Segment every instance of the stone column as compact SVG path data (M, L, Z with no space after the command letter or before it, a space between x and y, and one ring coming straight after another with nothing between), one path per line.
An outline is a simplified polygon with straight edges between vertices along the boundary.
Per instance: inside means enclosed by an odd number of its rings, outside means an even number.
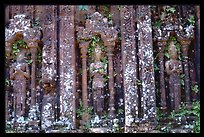
M59 72L60 100L60 120L64 122L66 122L67 129L75 129L76 127L76 117L75 96L76 88L75 84L76 79L75 58L75 38L74 17L74 6L66 5L60 5L59 8L59 15L60 20L59 25Z
M140 69L139 67L141 82L142 80L141 97L141 105L143 113L143 120L149 122L152 120L156 120L156 105L155 86L154 72L154 68L153 61L154 63L153 51L152 34L151 17L150 6L146 5L142 5L137 7L137 18L138 40L139 44L138 45L139 63Z
M88 46L91 41L86 41L88 42L81 42L79 45L79 46L81 50L82 66L82 95L83 109L86 110L88 109L88 97L87 82L87 52ZM81 124L86 124L84 123L88 122L89 118L89 114L86 112L85 112L82 117L83 123Z
M115 34L116 36L111 36L116 38L113 39L109 36L111 35L101 35L103 42L104 40L104 45L107 46L107 50L108 62L109 82L108 84L109 86L110 99L109 104L109 117L112 121L115 117L115 98L114 83L113 65L113 59L112 61L113 53L113 49L115 45L115 39L116 41L117 34Z
M31 29L24 32L24 38L26 43L27 43L29 50L29 51L31 54L31 58L32 62L31 71L31 102L29 110L28 118L29 122L29 126L33 129L35 129L31 132L35 131L38 131L39 127L38 126L39 118L37 114L39 114L38 111L39 113L38 107L39 107L36 103L36 70L37 57L38 47L38 43L40 42L41 32L39 29L40 28L31 28Z
M125 132L131 132L130 129L132 123L135 122L139 122L138 111L138 97L137 78L137 68L138 66L137 61L136 50L135 33L135 24L133 16L134 12L134 10L133 6L121 6L120 14L121 22L121 35L122 41L121 45L122 57L123 83L124 91L125 119Z
M195 39L196 43L195 41L196 45L195 47L196 53L196 78L199 84L200 84L200 6L195 6L196 18L196 22L195 31L196 35L195 33L196 36Z
M32 69L31 73L32 71L31 78L31 106L37 105L36 104L36 67L37 51L38 43L34 42L30 42L29 44L28 42L28 47L30 48L31 56L31 58L33 62L32 61L32 66L31 71Z
M40 41L41 33L39 29L37 28L32 28L24 32L24 39L28 46L29 50L31 54L32 65L31 72L31 107L36 105L36 68L37 54L38 42Z
M5 25L8 24L9 20L9 11L10 13L9 6L7 5L4 6L5 16Z
M160 80L160 85L161 101L161 107L162 105L161 109L164 110L168 109L167 108L166 103L166 99L165 86L164 71L165 70L164 67L164 49L166 45L167 41L168 40L165 40L161 41L163 40L159 40L158 39L157 44L159 51L158 56L159 64Z
M182 54L183 58L184 71L185 77L184 76L185 91L185 99L186 103L189 103L190 101L190 82L189 71L188 56L188 48L191 42L191 40L189 39L178 39L181 45Z
M6 74L5 78L8 80L10 80L10 73L9 75L10 69L10 64L11 66L10 62L12 49L12 44L15 40L15 37L10 34L9 35L9 31L6 27L5 32L5 59L6 57L5 62L5 76ZM6 100L5 104L5 108L6 120L10 119L9 118L9 105L11 101L13 98L11 95L10 100L8 100L9 98L8 99L9 94L13 94L14 93L9 93L9 87L7 87L11 85L6 86L8 85L5 85L5 102Z
M12 48L11 47L11 42L6 40L5 43L5 52L6 56L5 69L6 69L5 72L5 76L6 74L5 78L6 80L10 80L9 75L9 73L10 69L9 71L10 59L11 57L10 56ZM10 98L8 98L9 94L9 86L11 85L6 85L8 83L5 83L5 109L6 120L9 120L9 102L11 101L7 100Z

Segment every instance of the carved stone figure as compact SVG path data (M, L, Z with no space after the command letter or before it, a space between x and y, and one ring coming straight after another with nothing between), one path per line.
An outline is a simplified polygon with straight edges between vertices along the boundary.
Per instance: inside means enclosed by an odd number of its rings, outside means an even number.
M165 63L166 71L169 76L169 92L171 103L171 108L176 110L176 112L179 108L179 107L181 100L181 95L180 78L180 74L182 71L182 65L181 61L177 60L177 50L175 44L174 46L174 41L171 41L169 46L169 50L168 51L170 55L170 60L169 60Z
M103 77L106 73L106 68L102 63L100 60L102 56L102 52L100 47L101 46L97 45L94 52L94 61L95 62L91 63L90 68L90 74L92 78L93 76L93 82L92 86L93 90L94 109L97 115L102 115L104 100L103 94L104 95L103 91L104 85L104 81Z
M10 79L13 80L14 98L14 111L15 111L17 116L23 116L25 113L25 109L26 91L26 79L29 79L30 77L28 65L25 61L25 53L26 52L22 51L18 53L16 62L13 64L10 70Z

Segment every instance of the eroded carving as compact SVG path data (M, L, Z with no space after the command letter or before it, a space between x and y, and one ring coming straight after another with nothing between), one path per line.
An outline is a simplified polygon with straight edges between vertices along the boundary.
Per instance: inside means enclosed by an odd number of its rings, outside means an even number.
M171 108L176 110L177 112L179 109L179 108L181 101L181 95L180 78L180 74L182 71L182 63L177 58L177 51L176 47L174 43L174 41L170 41L169 49L168 51L170 55L170 60L169 60L165 63L166 71L169 76L169 92L171 103Z
M26 79L29 79L30 77L28 65L25 61L25 53L26 52L22 51L17 55L17 59L16 61L12 66L10 70L10 79L13 80L14 96L14 111L16 112L16 116L18 117L20 116L24 116L25 112L25 108L26 90L27 86L26 85Z
M104 93L103 89L105 85L104 82L103 76L106 75L107 71L107 66L106 66L100 61L102 56L102 52L100 47L101 46L97 45L94 52L94 62L90 64L90 74L92 78L93 76L93 83L92 85L93 89L93 93L94 99L93 97L94 103L94 109L96 114L100 116L101 116L104 109Z

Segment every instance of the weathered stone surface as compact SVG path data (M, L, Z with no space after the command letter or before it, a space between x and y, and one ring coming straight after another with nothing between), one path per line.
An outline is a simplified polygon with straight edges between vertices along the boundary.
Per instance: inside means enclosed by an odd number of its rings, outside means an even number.
M30 77L30 72L28 66L28 65L25 61L25 52L21 51L17 56L17 60L16 61L12 66L10 70L10 79L13 80L14 99L14 105L15 117L25 116L25 111L26 103L25 105L26 95L26 87L27 89L26 79L29 79Z
M142 5L137 7L137 19L138 39L138 48L139 64L139 68L140 78L142 83L141 92L141 104L143 115L143 119L147 120L150 119L155 120L156 116L156 104L155 99L156 101L155 91L155 87L154 70L153 61L154 63L153 51L152 34L151 19L150 6L144 5L146 6Z
M83 41L87 41L90 40L91 36L95 34L100 34L105 46L107 46L108 50L107 57L108 55L108 60L109 66L108 64L109 80L109 91L110 93L109 114L110 117L113 118L115 117L114 98L114 88L113 69L113 63L112 58L113 54L113 50L112 48L114 47L117 36L117 30L113 27L108 27L108 25L107 18L104 18L100 13L96 12L94 14L90 16L90 19L87 19L85 24L85 28L83 27L78 27L77 30L77 38L80 43L81 44L86 43ZM83 67L86 67L86 54L82 51L86 51L87 52L88 45L86 45L86 48L81 45L82 61L82 70L86 69ZM86 91L88 90L83 88L86 88L87 88L87 82L84 86L83 84L86 79L84 78L87 72L85 71L84 71L82 73L83 82L82 80L82 94L85 94L86 92L83 92L83 89Z
M107 133L108 129L106 128L90 128L89 131L90 129L90 133Z
M40 41L41 33L39 29L40 28L31 28L31 22L29 18L28 20L25 14L18 14L20 15L15 15L13 19L10 19L10 23L6 29L5 31L6 51L7 59L15 59L9 55L13 54L14 48L12 44L16 41L21 40L22 40L27 44L25 45L17 45L18 52L17 57L17 59L12 66L10 70L10 79L13 80L14 85L13 89L14 93L14 99L13 106L15 111L15 115L14 118L24 117L26 113L25 114L26 107L30 104L26 104L27 93L27 89L32 91L31 92L31 102L32 106L35 105L35 85L36 77L35 73L36 65L36 58L38 43ZM30 52L31 54L32 65L31 70L31 75L30 73L30 69L27 63L26 62L27 56ZM31 77L31 85L30 87L27 83ZM29 115L30 117L30 112Z
M60 49L59 54L60 63L59 61L60 66L59 70L60 72L59 76L60 84L60 119L62 119L66 118L70 121L71 125L71 128L75 128L76 113L74 112L76 111L75 106L75 74L76 76L75 67L75 49L74 24L74 6L62 6L60 5L60 25L60 30L59 36L60 38L59 45Z
M106 75L107 71L107 67L101 62L102 52L102 50L99 45L97 45L94 51L94 63L93 61L90 65L90 75L93 79L93 85L92 83L93 93L93 102L94 110L97 115L102 116L102 115L104 108L104 90L103 90L105 86L103 76Z
M89 51L87 51L89 43L90 43L90 39L89 41L79 43L79 46L81 50L82 66L82 96L83 108L86 110L88 109L88 98L87 83L87 52ZM82 117L83 121L82 124L84 124L88 121L90 116L89 115L87 112L85 112L83 116ZM83 34L83 38L86 38L88 37L85 37Z
M171 109L175 109L177 112L179 109L179 108L181 101L181 93L180 78L180 74L182 71L182 66L181 61L177 60L177 52L175 44L174 46L174 41L170 41L169 49L168 51L170 55L170 60L166 61L165 64L165 69L167 73L169 76L169 93L171 105Z
M135 32L134 27L135 29L135 24L133 18L134 11L133 6L122 6L121 9L120 13L121 19L121 35L122 39L121 48L122 52L123 80L124 92L125 112L125 125L126 127L125 132L129 132L130 131L126 128L131 125L131 123L138 120L138 98L137 79L137 64L136 49L135 36Z
M42 28L43 26L43 35L44 33L43 39L43 43L44 43L42 51L42 80L43 84L46 83L48 83L55 84L57 80L57 26L56 22L57 22L56 18L57 14L55 10L56 10L57 7L55 6L44 6L45 9L41 16L41 18L44 18Z
M173 133L192 133L192 130L190 129L182 129L178 128L176 129L172 129L168 132Z
M168 80L165 72L164 63L168 59L164 56L170 33L174 33L176 38L181 45L181 52L185 76L185 88L181 90L186 102L191 101L191 87L197 82L193 82L195 73L190 65L195 62L193 56L197 58L195 64L199 63L199 48L200 22L199 7L195 6L196 12L191 12L193 6L176 6L172 5L146 6L142 5L136 6L116 5L108 6L92 5L86 6L85 10L79 11L80 6L52 5L12 5L5 9L6 12L5 17L7 21L11 17L10 24L6 24L5 34L6 72L6 76L9 80L9 66L17 63L13 59L12 47L14 42L20 39L26 42L28 48L20 48L20 51L26 54L25 59L30 59L33 61L29 68L31 80L22 76L24 80L18 81L18 86L11 87L17 83L15 77L11 82L10 87L6 86L6 114L7 124L12 123L11 119L16 114L12 112L16 109L11 107L15 106L16 98L22 95L22 99L18 105L26 106L25 120L23 116L12 119L18 121L12 128L16 126L17 132L40 132L40 123L43 131L47 133L56 133L61 132L65 133L80 132L85 132L76 130L79 124L87 124L86 121L76 117L76 112L75 101L79 102L82 97L84 109L87 109L92 102L90 99L93 94L89 84L90 76L87 69L92 62L90 58L86 56L90 40L96 35L100 37L107 49L107 53L103 53L108 59L108 69L109 79L107 83L100 84L105 86L104 90L106 102L103 111L110 110L109 116L115 115L121 125L125 124L125 132L138 133L146 133L157 132L149 122L155 119L156 109L155 111L156 102L154 81L154 77L157 78L157 74L160 74L158 81L161 95L161 102L162 110L168 106L168 91L173 89L165 84ZM95 124L91 123L93 127L97 127L111 125L113 129L100 128L91 130L90 132L98 133L103 132L117 132L112 122L102 118L100 124ZM154 74L153 66L152 39L154 39L158 50L156 56L160 68L160 72ZM38 44L42 36L41 32L43 33L42 63L37 62ZM173 123L173 126L179 126L189 120L187 118L183 121L178 120L166 121L166 124ZM22 84L27 88L20 91L26 91L26 95L12 93L20 90ZM156 15L149 15L150 8L156 7ZM91 116L84 112L83 119L91 119ZM194 22L196 25L196 41L194 44ZM183 132L182 129L172 129L170 132ZM117 38L118 30L121 30L122 37ZM169 131L170 127L166 125L163 131ZM194 123L195 119L189 122L191 128ZM189 15L195 15L195 23ZM79 47L75 47L75 41L79 41ZM99 83L103 80L100 75L100 80L93 80ZM32 105L36 103L36 107L30 107L30 103ZM96 108L101 110L101 104ZM75 89L79 90L75 96ZM41 114L42 118L41 121L38 119ZM40 97L36 102L36 96ZM182 125L185 129L188 125ZM151 28L155 29L153 34ZM18 68L13 66L12 70ZM19 72L16 76L22 75ZM125 109L125 114L121 111ZM145 123L140 123L143 119ZM154 23L149 17L153 18ZM109 27L113 25L117 27ZM27 101L23 105L24 100ZM40 108L40 113L37 112ZM199 65L197 68L199 72ZM43 75L41 76L41 70Z
M42 110L41 121L41 129L46 131L49 131L53 128L54 124L53 126L54 118L54 95L53 95L54 93L50 94L48 94L43 96Z

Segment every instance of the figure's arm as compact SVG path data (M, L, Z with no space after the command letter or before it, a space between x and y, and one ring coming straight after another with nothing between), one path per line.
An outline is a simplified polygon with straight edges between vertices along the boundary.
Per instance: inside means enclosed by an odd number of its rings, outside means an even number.
M165 64L167 74L169 75L170 73L169 65L169 61L168 60Z
M94 75L93 70L93 64L91 64L90 67L90 72L89 70L91 77Z
M179 61L179 68L181 74L183 71L182 63L183 62Z
M30 77L29 73L30 74L29 72L29 68L27 64L26 65L26 73L25 71L24 75L28 80Z
M13 65L10 69L10 79L13 80L15 76Z

